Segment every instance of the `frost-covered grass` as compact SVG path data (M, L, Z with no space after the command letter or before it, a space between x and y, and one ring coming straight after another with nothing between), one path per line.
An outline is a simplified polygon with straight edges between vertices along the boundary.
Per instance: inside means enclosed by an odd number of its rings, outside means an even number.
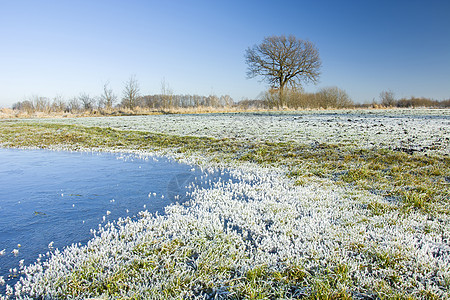
M249 113L201 114L115 117L72 118L62 119L40 119L41 122L115 128L121 130L134 130L182 136L210 137L220 139L224 138L268 142L284 142L304 144L317 143L323 144L350 145L360 148L385 148L409 151L450 153L449 145L450 139L450 109L422 110L416 109L372 110L310 111L282 113L277 112Z
M72 246L62 251L55 251L48 260L23 268L24 277L11 293L52 298L83 298L94 297L145 299L196 298L266 299L271 298L340 299L378 299L393 298L442 299L450 297L449 190L449 111L408 111L401 114L397 111L371 113L350 111L276 115L242 114L132 117L128 118L59 120L32 122L0 122L0 142L3 147L40 147L75 150L126 151L138 154L157 153L200 165L212 173L228 170L238 180L218 182L211 190L190 186L191 202L168 206L163 217L143 212L138 220L125 219L101 228L86 246ZM76 123L84 127L56 123Z

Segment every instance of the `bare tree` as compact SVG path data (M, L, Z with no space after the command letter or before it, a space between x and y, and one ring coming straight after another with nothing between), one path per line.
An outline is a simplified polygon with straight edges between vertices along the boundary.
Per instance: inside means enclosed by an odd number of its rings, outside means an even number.
M67 110L72 113L79 111L81 106L80 107L80 103L77 97L72 97L68 102L67 106Z
M103 86L103 93L100 97L100 106L103 106L107 108L107 109L111 109L116 101L117 101L117 95L115 95L113 91L109 86L109 81L107 81Z
M34 108L33 102L30 100L23 100L25 101L20 101L13 104L12 109L15 110L25 111L26 113L31 114L35 111Z
M285 35L266 37L262 43L246 50L245 58L248 65L248 70L247 75L249 79L257 76L261 76L270 84L272 89L278 90L280 98L280 104L284 106L283 99L283 91L286 86L297 87L301 85L301 82L311 82L316 83L320 74L321 61L318 50L313 43L299 39L293 36L286 37Z
M89 96L89 94L85 93L81 93L78 98L79 102L82 104L82 108L87 111L89 111L93 109L94 107L94 99Z
M232 98L230 97L232 96L227 95L223 95L221 96L220 97L220 106L227 107L228 107L232 106L234 102Z
M219 98L215 95L209 95L206 99L206 105L210 107L218 107L219 102Z
M173 91L170 87L166 82L164 77L161 82L161 92L162 98L163 108L168 109L166 108L171 108L173 105Z
M56 95L53 99L53 101L51 106L53 111L60 112L62 112L66 110L66 104L62 95Z
M41 112L49 112L50 110L50 102L48 98L39 96L37 95L32 95L30 99L31 103L32 101L34 111Z
M134 75L129 78L129 79L125 84L125 86L123 92L122 105L127 108L132 109L136 107L138 103L140 92L139 84Z
M382 91L380 94L381 104L386 107L395 106L396 104L396 102L394 92L393 93L390 89L389 91Z

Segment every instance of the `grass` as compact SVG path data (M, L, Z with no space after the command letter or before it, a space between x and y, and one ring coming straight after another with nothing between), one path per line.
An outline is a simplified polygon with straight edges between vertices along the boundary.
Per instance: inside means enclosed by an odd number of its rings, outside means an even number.
M316 144L310 145L286 142L276 142L244 140L229 138L218 139L205 137L181 136L135 131L123 131L107 128L14 121L0 121L0 146L5 147L80 150L104 150L158 152L171 151L191 155L201 155L218 162L252 162L256 164L283 167L287 176L301 186L316 182L329 181L350 189L361 189L369 193L383 196L388 202L369 201L366 206L375 217L395 211L399 214L408 214L415 211L426 214L431 218L438 214L449 214L449 198L450 158L445 155L428 155L385 149L363 149L351 144ZM187 241L176 239L157 239L141 242L132 250L133 259L127 260L109 275L99 281L100 275L110 272L95 260L87 260L77 269L60 282L52 283L62 291L59 297L70 298L85 293L118 297L127 291L130 277L137 281L156 282L153 290L142 291L138 294L129 294L129 299L143 299L149 294L158 299L203 296L213 298L250 299L271 299L290 298L313 299L433 299L438 297L428 290L424 290L422 295L410 297L407 290L402 292L395 289L396 284L405 278L384 271L399 268L405 258L401 249L382 250L362 243L353 245L355 253L367 257L371 264L359 266L380 273L377 286L363 287L350 275L353 271L344 263L320 262L323 268L309 270L300 263L289 265L279 269L269 268L265 265L256 265L244 272L232 262L247 259L243 257L237 258L236 243L225 235L218 233L211 237L201 237ZM442 230L424 226L423 232L430 232ZM213 286L211 278L218 278L220 286ZM151 277L140 277L144 271ZM167 278L164 282L157 281L158 278Z
M431 215L438 213L449 213L450 191L449 187L450 169L450 157L445 155L423 155L419 153L410 154L400 151L385 149L361 149L354 146L329 144L307 145L283 142L254 142L228 138L218 139L204 137L180 136L134 131L120 131L110 128L86 127L67 125L34 123L13 121L1 121L0 126L0 144L4 147L30 147L47 148L59 146L74 150L87 149L102 150L106 148L115 150L162 151L169 148L181 153L206 153L216 161L247 161L267 165L284 166L288 175L301 185L320 178L328 179L342 185L359 188L384 197L397 205L400 211L420 210ZM374 213L378 213L381 207L374 207Z

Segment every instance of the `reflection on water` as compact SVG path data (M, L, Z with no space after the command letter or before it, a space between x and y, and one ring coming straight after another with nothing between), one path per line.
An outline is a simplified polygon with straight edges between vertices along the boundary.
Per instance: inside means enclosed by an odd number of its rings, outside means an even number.
M163 207L174 201L181 202L186 200L186 187L195 181L199 181L202 175L201 171L191 166L172 162L161 158L140 159L130 155L102 153L82 153L56 152L41 150L20 150L0 149L0 255L0 275L7 281L11 274L10 269L19 268L19 261L24 260L25 265L33 263L40 253L46 253L50 246L60 249L73 243L84 243L92 237L90 230L98 228L98 224L128 216L134 216L141 210L163 213Z

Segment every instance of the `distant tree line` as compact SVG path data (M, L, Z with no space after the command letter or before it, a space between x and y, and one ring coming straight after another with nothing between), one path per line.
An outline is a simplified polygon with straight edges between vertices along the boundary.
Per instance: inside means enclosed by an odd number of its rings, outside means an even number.
M218 96L212 95L207 96L183 94L173 94L169 91L164 93L142 96L125 89L120 102L117 96L105 85L103 95L93 97L86 93L82 93L78 96L65 100L60 96L51 99L34 95L25 100L14 103L12 108L30 114L37 112L50 113L86 113L112 114L133 111L138 114L140 110L159 112L168 112L179 109L185 109L194 110L204 108L239 110L293 109L326 109L383 107L402 108L427 107L432 108L450 108L450 99L441 101L415 97L395 99L392 94L380 96L380 102L374 101L369 104L355 104L344 90L337 87L325 87L314 93L305 92L301 90L285 89L282 95L285 99L280 99L280 93L275 90L270 90L263 93L256 99L244 99L236 103L229 95Z
M35 95L13 104L12 108L31 114L35 112L54 113L60 112L71 113L81 113L85 112L96 113L111 113L123 110L144 110L164 112L179 109L198 109L202 108L225 109L282 109L349 108L354 106L353 102L345 91L336 87L324 88L315 93L307 93L300 90L286 89L282 94L273 89L261 94L260 99L249 100L245 99L237 103L228 95L217 96L212 94L208 96L184 94L173 94L169 89L160 94L146 95L139 95L138 86L128 83L124 89L121 100L118 104L118 98L106 84L104 88L103 95L93 97L86 93L81 94L66 101L60 95L52 99ZM281 94L284 99L279 99Z
M217 96L213 95L206 96L183 94L174 94L171 88L162 80L160 94L146 95L141 95L139 83L132 75L124 85L121 98L118 97L110 87L108 82L103 85L102 93L97 96L92 96L86 93L82 93L65 101L62 96L57 96L52 99L35 95L13 104L12 108L29 114L37 112L49 113L69 113L112 114L132 113L137 114L147 111L160 112L169 112L181 109L195 110L204 108L217 109L243 110L284 109L323 109L365 107L398 107L402 108L415 107L423 107L446 108L450 107L450 99L441 101L416 97L397 99L392 91L384 91L380 93L380 102L374 101L370 104L355 104L344 90L337 87L325 87L314 93L305 92L301 87L284 88L281 94L278 88L273 88L263 93L256 99L245 99L237 103L228 95Z
M391 91L385 91L380 94L380 100L364 104L354 103L345 91L337 87L325 87L314 93L307 93L302 90L291 89L287 89L281 94L276 90L270 90L264 93L256 100L245 99L236 104L241 109L251 109L255 110L262 109L324 109L357 108L417 108L421 107L434 108L450 108L450 99L440 101L422 97L415 97L396 99ZM279 97L285 97L282 99Z
M135 98L131 97L126 99L122 99L121 103L117 105L112 105L99 97L92 97L88 94L82 92L78 97L74 97L66 101L59 97L52 99L46 97L36 96L32 96L22 101L17 102L12 105L12 109L23 111L30 114L36 112L50 113L55 112L77 113L84 112L93 112L95 111L102 112L126 109L132 110L137 109L147 109L155 111L162 111L183 108L199 108L203 107L216 108L230 108L236 105L233 100L229 95L218 96L214 95L205 96L199 95L168 95L160 94L140 96Z
M409 98L404 98L396 99L394 92L389 90L387 91L382 91L380 94L380 100L379 104L383 107L395 107L404 108L425 107L442 108L446 108L450 107L450 99L440 101L427 98L423 97L416 97L412 96Z
M159 94L155 95L149 95L140 97L139 102L139 106L142 107L156 109L184 108L209 107L217 108L230 107L234 106L234 101L230 96L226 95L220 97L213 95L208 96L194 95L170 95Z
M202 107L215 108L227 108L235 106L234 100L228 95L217 96L213 95L206 96L200 95L174 94L164 81L162 83L161 93L152 95L141 95L139 83L133 75L125 84L122 93L122 98L119 98L110 87L108 82L104 84L102 94L98 96L92 96L86 93L80 93L79 95L68 100L64 100L62 96L57 96L52 99L45 97L34 95L22 101L17 102L12 105L12 109L22 111L30 114L36 112L50 113L54 112L77 113L87 112L96 113L104 113L123 110L137 110L168 111L176 109L185 108L193 109Z
M411 97L408 99L404 98L397 100L396 101L395 106L398 107L406 107L410 108L415 107L428 107L445 108L449 108L450 106L450 99L439 101L421 97L419 98L415 97Z

